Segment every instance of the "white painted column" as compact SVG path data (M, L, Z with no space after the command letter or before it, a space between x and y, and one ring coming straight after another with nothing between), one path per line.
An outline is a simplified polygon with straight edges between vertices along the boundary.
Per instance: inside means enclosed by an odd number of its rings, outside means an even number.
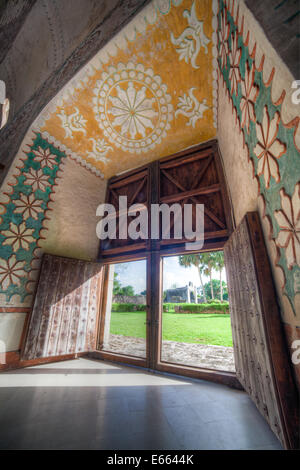
M197 288L195 285L194 289L194 293L195 303L197 304L198 303L197 296Z
M190 288L188 284L187 289L187 303L191 303L190 296Z

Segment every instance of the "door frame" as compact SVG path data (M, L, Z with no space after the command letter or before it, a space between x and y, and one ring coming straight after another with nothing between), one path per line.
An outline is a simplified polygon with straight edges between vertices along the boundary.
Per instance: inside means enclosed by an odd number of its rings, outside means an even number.
M102 289L103 297L98 324L96 350L97 356L101 359L133 365L149 369L151 361L151 349L150 345L151 335L150 331L151 325L151 313L148 284L149 284L149 268L148 270L150 255L148 254L139 253L137 256L127 255L112 258L114 259L106 260L103 264L104 273ZM146 358L140 358L136 356L133 356L120 353L106 351L102 349L104 333L107 302L109 265L116 264L139 261L144 259L146 262L146 289L147 293L146 298Z
M161 360L162 338L162 304L161 297L163 289L163 257L177 256L186 254L186 251L170 249L163 252L158 253L158 259L156 269L158 269L160 274L159 277L155 275L156 283L156 289L159 293L160 302L154 306L155 312L154 311L156 326L156 350L155 363L153 368L158 371L176 374L198 379L202 379L224 384L234 388L242 389L242 388L234 372L205 368L173 363ZM214 251L223 250L224 242L217 243L214 249L209 248L201 250L201 252ZM199 253L198 249L195 253ZM192 251L188 253L194 253Z

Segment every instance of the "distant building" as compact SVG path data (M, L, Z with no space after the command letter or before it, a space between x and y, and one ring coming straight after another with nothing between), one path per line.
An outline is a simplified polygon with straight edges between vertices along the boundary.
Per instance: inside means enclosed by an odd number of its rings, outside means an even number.
M165 292L166 296L164 300L164 302L169 303L198 303L197 300L197 296L198 290L196 286L194 286L192 282L189 282L189 284L183 287L174 288L168 289Z

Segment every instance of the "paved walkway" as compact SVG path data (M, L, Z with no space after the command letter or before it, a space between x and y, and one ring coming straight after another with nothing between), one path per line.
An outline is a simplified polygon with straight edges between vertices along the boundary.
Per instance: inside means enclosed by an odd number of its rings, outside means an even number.
M196 344L194 343L183 343L172 341L162 341L162 361L201 367L235 372L233 349L232 347ZM144 339L111 334L107 345L103 349L114 352L141 357L146 357L146 347Z

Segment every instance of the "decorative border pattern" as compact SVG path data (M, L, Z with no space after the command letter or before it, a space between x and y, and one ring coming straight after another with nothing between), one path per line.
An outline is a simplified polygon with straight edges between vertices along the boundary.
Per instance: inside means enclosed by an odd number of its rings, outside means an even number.
M300 205L299 190L300 160L295 138L300 121L299 116L286 124L282 118L282 107L286 93L283 89L281 95L274 103L272 96L272 91L275 69L270 70L269 77L265 80L266 73L264 69L265 61L265 55L258 59L256 55L256 43L250 48L251 38L248 30L247 35L244 29L244 17L239 15L239 8L234 1L219 1L219 17L218 58L220 74L228 99L232 106L232 112L243 136L243 144L248 153L248 159L253 168L253 176L259 183L259 193L263 203L263 217L268 219L269 232L268 237L275 251L273 259L276 269L282 270L282 294L288 298L295 314L294 299L300 288L296 281L299 277L300 268L298 264L300 245Z
M57 148L61 149L66 155L68 157L80 164L80 165L88 170L92 173L101 178L105 178L101 171L96 168L90 163L89 163L84 159L81 157L76 153L72 151L67 147L48 133L47 132L43 132L39 134L46 140Z
M40 231L45 230L44 221L49 218L45 215L49 209L49 203L52 199L54 188L57 184L58 174L66 154L59 149L55 147L40 134L36 134L32 140L28 150L24 152L25 157L19 159L19 165L9 179L6 186L10 189L3 193L0 204L0 294L5 296L7 302L15 295L20 296L21 303L25 301L25 297L32 294L32 284L35 280L36 262L40 259L39 240L43 238Z

